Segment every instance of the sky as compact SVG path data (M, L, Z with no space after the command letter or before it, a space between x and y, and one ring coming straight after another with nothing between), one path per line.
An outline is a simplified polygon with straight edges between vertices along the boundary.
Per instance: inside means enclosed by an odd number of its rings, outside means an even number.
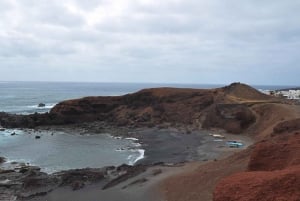
M300 85L300 1L294 0L192 0L92 0L0 0L0 81L55 81L122 82L172 83L192 83L225 84L233 82L241 82L251 84L282 85Z

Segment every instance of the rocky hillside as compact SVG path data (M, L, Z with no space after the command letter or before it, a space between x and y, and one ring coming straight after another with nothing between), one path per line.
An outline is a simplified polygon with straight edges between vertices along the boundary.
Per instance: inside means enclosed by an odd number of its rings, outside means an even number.
M253 112L249 108L249 103L263 101L280 101L263 94L251 87L240 83L235 83L222 88L205 90L199 89L158 88L149 89L145 89L138 92L122 96L106 97L87 97L79 99L64 101L58 104L48 114L36 114L25 116L19 115L8 115L4 113L0 114L0 121L2 126L7 127L34 127L42 125L64 124L77 123L96 121L102 121L119 126L134 126L134 127L159 125L164 126L176 126L180 125L198 128L210 128L214 127L223 128L228 131L234 133L239 133L245 131L250 125L254 123L256 118Z

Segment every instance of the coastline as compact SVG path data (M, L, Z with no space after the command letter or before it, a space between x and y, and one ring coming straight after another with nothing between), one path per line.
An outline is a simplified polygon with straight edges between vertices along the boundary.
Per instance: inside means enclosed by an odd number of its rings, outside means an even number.
M37 114L25 116L0 113L0 119L3 126L11 128L16 127L43 129L61 128L72 131L77 130L81 135L90 134L109 133L115 137L132 138L138 139L142 149L146 150L145 157L133 166L123 165L116 167L90 168L64 171L49 175L41 172L38 167L25 167L7 172L1 170L1 175L10 181L4 180L0 186L1 190L5 189L9 195L19 195L19 200L44 200L44 196L53 201L65 199L75 199L84 200L89 193L93 196L102 196L110 200L126 199L131 201L142 200L132 195L137 192L138 196L146 196L149 201L164 199L175 201L193 201L201 199L210 200L222 201L224 197L249 196L256 200L263 201L270 194L262 195L258 193L249 195L249 190L245 184L234 175L238 172L242 177L249 178L248 183L258 192L265 187L269 188L283 177L290 183L284 187L295 197L300 195L291 181L297 174L299 162L299 147L297 143L299 139L299 115L300 107L292 101L267 96L244 84L236 83L219 89L207 90L163 88L157 89L148 89L132 94L116 97L91 97L61 102L47 114ZM224 135L229 142L235 144L234 148L229 148L227 143L222 139L213 139L210 134ZM263 180L252 180L250 175L257 175L257 170L262 172ZM238 195L232 193L234 189L242 187ZM188 168L190 164L195 164L194 169ZM240 139L246 146L240 147ZM159 184L163 185L162 189L157 189ZM276 189L276 193L281 194L280 189ZM196 164L191 161L203 161ZM227 188L223 183L234 188ZM177 172L177 168L185 171ZM287 150L284 152L278 151L282 149ZM159 196L154 198L149 195ZM228 132L236 135L226 134ZM281 197L286 198L282 193Z

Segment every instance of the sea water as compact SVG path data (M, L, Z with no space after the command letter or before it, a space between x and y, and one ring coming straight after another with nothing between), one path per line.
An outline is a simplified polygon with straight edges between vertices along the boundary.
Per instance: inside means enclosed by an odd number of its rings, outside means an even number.
M16 161L20 163L27 163L41 167L42 171L50 173L62 170L90 167L97 168L105 166L115 166L123 164L127 164L132 165L144 156L144 150L140 148L140 145L137 140L113 137L108 134L89 134L82 135L75 133L68 133L60 131L40 131L36 132L31 130L8 129L4 131L0 131L0 155L6 157L9 161L3 166L9 166L11 162ZM34 139L37 135L41 137L40 139Z

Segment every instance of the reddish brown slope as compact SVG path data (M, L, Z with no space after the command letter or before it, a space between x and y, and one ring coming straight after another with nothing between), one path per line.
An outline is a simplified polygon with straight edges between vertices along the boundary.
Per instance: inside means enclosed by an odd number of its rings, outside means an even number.
M275 136L270 138L270 139L259 142L255 145L255 148L252 153L248 167L248 171L266 171L281 170L290 166L296 165L300 165L300 134L298 132L290 134L284 133L279 136Z
M300 184L300 166L295 166L279 171L266 172L262 171L241 173L235 174L221 181L216 188L214 195L214 201L300 201L300 192L299 188Z
M300 182L300 128L299 130L300 119L296 119L280 123L274 128L274 133L269 137L257 143L251 154L247 172L235 174L223 179L218 183L214 193L214 201L225 201L223 200L233 201L237 200L248 201L252 200L259 201L269 201L273 200L288 201L300 201L300 189L299 191Z

